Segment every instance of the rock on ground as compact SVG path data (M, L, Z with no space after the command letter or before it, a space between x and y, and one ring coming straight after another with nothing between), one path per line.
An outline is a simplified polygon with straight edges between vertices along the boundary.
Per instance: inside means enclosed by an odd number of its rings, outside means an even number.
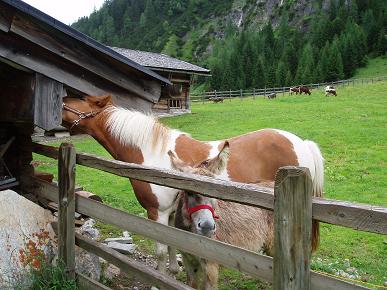
M54 218L50 211L46 210L11 190L0 191L0 289L12 286L19 283L23 285L28 284L26 273L30 267L39 267L39 257L43 255L50 256L53 252L53 244L54 232L50 225Z

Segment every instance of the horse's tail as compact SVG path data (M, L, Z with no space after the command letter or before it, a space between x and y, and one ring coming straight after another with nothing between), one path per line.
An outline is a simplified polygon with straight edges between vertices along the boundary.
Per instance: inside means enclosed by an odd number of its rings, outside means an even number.
M317 144L308 140L303 141L307 146L313 156L314 166L315 171L312 182L313 182L313 197L322 197L323 195L324 170L323 158L321 154L320 150ZM313 219L312 224L312 251L316 250L319 244L319 222Z

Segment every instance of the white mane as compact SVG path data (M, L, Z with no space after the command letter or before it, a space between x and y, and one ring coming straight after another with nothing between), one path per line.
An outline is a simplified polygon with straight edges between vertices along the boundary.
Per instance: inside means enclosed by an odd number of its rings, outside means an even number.
M147 115L137 111L124 109L125 108L111 106L104 111L108 114L107 123L107 128L115 139L116 137L121 144L133 146L144 149L149 148L153 150L165 151L170 135L172 130L159 123L153 116Z

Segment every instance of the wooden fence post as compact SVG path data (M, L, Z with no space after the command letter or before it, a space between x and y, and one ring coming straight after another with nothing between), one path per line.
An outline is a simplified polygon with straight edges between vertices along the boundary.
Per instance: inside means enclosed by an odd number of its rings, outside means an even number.
M240 98L243 99L242 89L240 89Z
M303 290L310 289L310 270L311 248L312 222L312 182L308 168L289 166L279 168L275 179L274 202L274 255L273 290Z
M264 88L264 99L266 96L266 85Z
M255 101L255 88L253 88L253 98Z
M66 271L70 278L75 279L75 195L74 191L75 187L75 175L76 153L75 149L72 144L62 143L59 150L58 164L59 194L59 198L58 247L58 251L59 259L65 263Z

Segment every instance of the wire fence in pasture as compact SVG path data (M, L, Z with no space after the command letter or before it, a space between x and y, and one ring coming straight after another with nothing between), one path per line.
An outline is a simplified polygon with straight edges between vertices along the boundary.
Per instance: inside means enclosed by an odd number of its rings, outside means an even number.
M271 94L281 95L289 94L290 88L296 86L297 85L292 86L266 88L255 89L257 88L249 89L230 90L216 91L218 90L204 92L200 94L191 94L190 96L191 102L205 102L212 101L217 102L221 100L238 98L241 99L249 97L255 98L262 97L264 98ZM328 85L333 85L337 87L352 86L360 84L366 84L383 81L387 81L387 76L383 76L381 77L369 78L353 79L341 80L333 82L327 82L307 84L305 85L313 90L323 88Z

